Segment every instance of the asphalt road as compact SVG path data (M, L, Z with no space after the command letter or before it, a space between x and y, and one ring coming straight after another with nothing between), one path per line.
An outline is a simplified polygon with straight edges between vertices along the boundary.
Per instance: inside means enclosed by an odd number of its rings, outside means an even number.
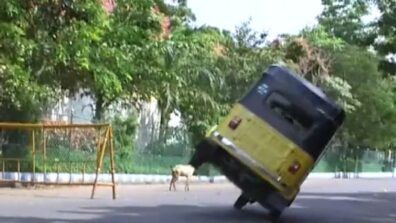
M91 187L69 187L45 189L18 189L0 188L0 223L63 223L67 222L96 223L124 223L129 222L138 223L168 223L228 222L258 222L262 223L269 222L266 210L256 204L246 206L244 210L238 212L232 208L232 204L239 194L239 190L230 184L192 184L189 192L183 192L183 183L179 182L177 192L169 192L167 185L118 186L118 200L111 200L111 188L99 187L95 200L89 199ZM357 180L309 180L303 185L301 193L291 207L285 211L279 222L288 223L337 223L341 222L356 223L396 223L396 179L359 179Z

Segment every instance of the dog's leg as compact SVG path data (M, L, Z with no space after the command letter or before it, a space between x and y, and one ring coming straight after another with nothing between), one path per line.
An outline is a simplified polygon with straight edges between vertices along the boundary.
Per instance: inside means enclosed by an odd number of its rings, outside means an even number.
M171 191L174 178L172 176L169 187L169 191Z
M174 191L176 191L176 183L178 179L178 178L179 177L175 176L174 177L172 185L173 184Z
M175 174L172 174L172 176L169 187L169 191L171 191L173 185L174 190L176 191L175 181L176 182L178 178Z
M186 180L185 191L189 191L189 181L190 177L188 176L187 175Z
M171 175L172 177L170 183L169 190L170 192L173 184L174 191L176 191L176 186L175 184L178 179L178 175L177 171L173 171L172 169Z
M175 184L177 179L173 182L173 187L175 192L176 190L176 184Z

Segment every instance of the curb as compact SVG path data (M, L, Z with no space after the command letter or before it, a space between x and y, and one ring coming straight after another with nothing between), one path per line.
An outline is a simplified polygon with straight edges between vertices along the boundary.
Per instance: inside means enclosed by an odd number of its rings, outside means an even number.
M4 172L1 174L0 172L0 180L11 181L18 181L42 183L93 183L95 179L95 173L88 174L64 173L40 173L20 172L22 173L14 172ZM165 175L156 175L134 174L116 174L115 177L117 184L152 184L167 183L171 181L171 176ZM225 176L193 176L191 182L198 183L213 183L228 182ZM112 183L112 178L111 174L100 174L98 178L98 182L103 183ZM181 178L182 182L185 179Z
M0 176L0 180L11 181L20 181L29 182L33 181L37 183L93 183L95 178L95 174L58 173L35 173L35 174L27 172L3 172ZM374 172L352 173L354 172L346 173L337 172L335 173L310 173L306 179L345 179L368 178L372 179L379 178L396 178L396 172ZM116 174L115 177L117 184L157 184L170 182L172 176L166 175L156 175L134 174ZM228 182L228 179L224 176L193 176L191 181L195 183L221 183ZM110 174L100 174L98 178L98 182L105 183L111 183L112 178ZM181 178L182 182L185 178Z

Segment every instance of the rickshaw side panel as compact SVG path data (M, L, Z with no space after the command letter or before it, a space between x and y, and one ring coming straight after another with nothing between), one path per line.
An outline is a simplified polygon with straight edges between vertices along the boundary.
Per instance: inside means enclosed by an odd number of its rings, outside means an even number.
M231 111L219 125L216 130L224 138L233 142L236 147L228 146L215 137L211 138L232 156L246 165L259 176L267 181L284 194L285 197L293 198L295 191L294 189L299 187L305 175L310 171L314 161L309 155L272 127L240 104L235 104ZM287 169L297 160L301 165L300 170L293 174ZM236 117L239 117L241 120L240 124L234 130L227 125Z

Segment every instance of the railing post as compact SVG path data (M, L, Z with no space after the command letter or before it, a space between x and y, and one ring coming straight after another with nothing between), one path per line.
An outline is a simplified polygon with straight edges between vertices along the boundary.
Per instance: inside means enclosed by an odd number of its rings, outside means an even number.
M5 176L5 161L6 160L2 159L2 177L4 180Z
M102 144L100 144L99 157L98 156L97 161L96 175L95 177L93 186L91 195L91 199L95 198L94 197L97 184L97 183L103 162L104 157L105 153L106 145L109 138L110 133L110 129L111 128L107 127L105 133L104 140Z
M36 152L35 141L35 130L33 127L32 132L32 165L33 171L32 169L33 177L33 185L35 181L35 178L36 165L35 161L36 161L35 156Z
M20 174L21 170L21 165L20 161L21 161L18 157L17 162L17 166L18 180L16 181L21 181L21 172Z
M392 174L392 178L395 178L396 170L396 151L392 151L393 153L393 167Z
M47 158L47 141L46 132L45 128L42 129L43 137L43 155L44 169L44 173L45 177L47 173L47 164L46 166Z
M115 173L115 168L114 155L114 151L113 134L112 128L111 126L109 127L110 131L109 137L110 143L109 141L110 147L110 163L111 167L112 185L113 199L116 199L116 190Z

